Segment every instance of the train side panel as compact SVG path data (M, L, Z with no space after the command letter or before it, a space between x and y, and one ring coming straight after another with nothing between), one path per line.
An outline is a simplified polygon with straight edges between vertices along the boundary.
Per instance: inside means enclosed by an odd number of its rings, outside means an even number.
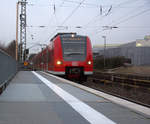
M48 69L49 71L53 71L54 69L54 50L53 43L51 42L48 47Z
M65 69L64 65L63 56L61 42L60 37L57 37L54 41L54 70L56 74L64 75L65 73Z
M84 64L85 64L84 67L84 73L85 75L89 75L93 74L93 60L92 47L90 39L87 37L87 55L86 60Z

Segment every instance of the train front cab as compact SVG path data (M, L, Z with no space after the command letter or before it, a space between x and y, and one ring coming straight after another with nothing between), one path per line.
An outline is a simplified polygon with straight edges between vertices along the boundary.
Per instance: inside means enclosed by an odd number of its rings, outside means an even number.
M73 79L86 80L87 76L93 74L93 60L91 43L88 37L85 37L81 36L70 38L72 37L62 36L58 37L54 40L54 70L54 74L64 76L66 76L66 78Z

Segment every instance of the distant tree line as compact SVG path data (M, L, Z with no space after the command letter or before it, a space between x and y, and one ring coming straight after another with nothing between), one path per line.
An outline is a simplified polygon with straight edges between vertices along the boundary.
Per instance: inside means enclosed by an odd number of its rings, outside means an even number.
M13 41L11 41L6 47L4 44L0 43L0 49L5 52L9 55L12 56L15 60L15 58L16 44L14 39Z
M124 66L126 62L127 63L130 63L131 65L131 59L123 57L112 57L110 58L106 58L105 61L105 69L118 68L116 67ZM104 69L104 57L103 56L99 56L95 58L94 61L94 69Z

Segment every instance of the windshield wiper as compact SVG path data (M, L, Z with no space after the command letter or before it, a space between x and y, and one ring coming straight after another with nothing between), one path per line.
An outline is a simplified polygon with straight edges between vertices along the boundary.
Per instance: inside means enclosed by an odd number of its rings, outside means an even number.
M83 55L83 53L67 53L64 55L70 55L68 56L73 55Z

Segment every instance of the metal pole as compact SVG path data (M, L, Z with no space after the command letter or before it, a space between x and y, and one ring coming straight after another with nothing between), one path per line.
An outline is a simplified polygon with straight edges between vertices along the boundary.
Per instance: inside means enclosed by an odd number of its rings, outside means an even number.
M22 0L20 1L21 7L20 22L20 54L21 54L20 59L23 63L24 60L26 60L26 51L25 53L26 49L26 2L27 4L26 0ZM23 57L24 55L24 59Z
M26 37L27 33L26 30L27 23L26 19L27 21L26 10L26 3L25 4L25 18L26 16L25 21L25 40L24 44L25 56L25 60L24 60L25 62L27 58L26 51ZM26 2L28 0L26 0L24 1Z
M104 42L105 48L104 46L105 52L105 64L104 68L106 65L106 35L105 37L104 40L105 38Z
M106 62L106 53L105 55L106 47L106 36L102 36L104 39L104 68L105 70Z
M17 2L16 7L16 61L18 61L18 21L19 7L19 2Z

